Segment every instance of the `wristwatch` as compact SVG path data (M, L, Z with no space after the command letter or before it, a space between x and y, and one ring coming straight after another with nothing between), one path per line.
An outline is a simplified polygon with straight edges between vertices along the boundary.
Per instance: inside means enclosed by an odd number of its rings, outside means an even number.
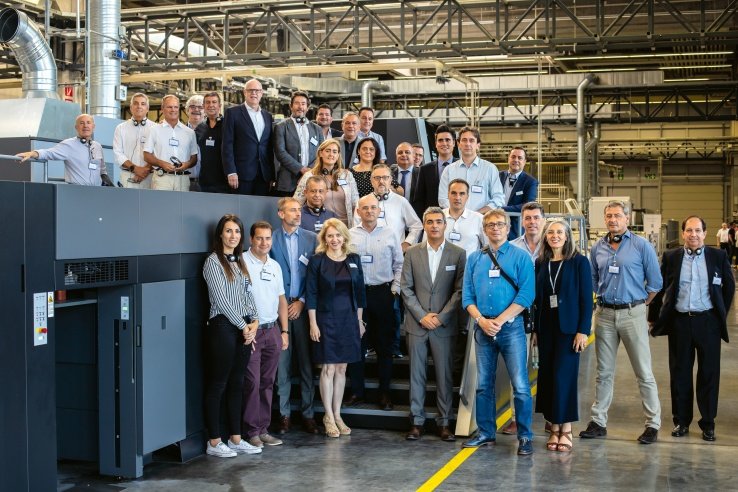
M480 313L480 315L474 319L476 324L479 324L479 320L483 317Z

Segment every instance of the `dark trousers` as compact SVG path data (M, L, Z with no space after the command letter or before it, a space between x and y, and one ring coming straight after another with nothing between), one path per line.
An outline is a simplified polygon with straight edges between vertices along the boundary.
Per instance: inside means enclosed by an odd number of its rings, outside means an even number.
M362 340L362 360L348 365L348 372L351 382L351 390L354 395L363 398L364 394L365 378L364 374L365 370L365 347L368 342L373 345L377 353L379 381L379 390L381 394L389 394L392 369L392 346L394 341L395 321L393 309L394 297L389 284L384 284L377 286L366 286L366 307L363 311L363 319L366 324L366 333Z
M247 364L243 387L243 433L249 438L267 433L271 418L271 412L274 383L280 355L282 348L281 331L276 323L269 328L258 330L255 340L254 350Z
M239 186L234 192L238 194L246 195L269 196L269 185L259 174L255 179L249 181L239 180Z
M244 345L243 332L229 322L225 316L219 315L209 320L205 335L205 356L208 382L205 394L205 416L209 439L216 439L222 437L220 422L222 401L225 394L225 399L228 429L227 434L240 434L241 420L241 402L242 388L245 368L248 363L251 351L251 345Z
M201 181L200 186L202 192L213 193L231 193L232 189L225 183L221 184L206 184Z
M672 330L668 336L669 358L671 381L672 411L674 423L689 426L693 418L693 367L696 353L698 367L696 381L696 399L701 418L698 423L701 429L712 429L717 412L720 372L720 358L721 344L719 320L713 310L708 313L692 316L677 313L674 318Z

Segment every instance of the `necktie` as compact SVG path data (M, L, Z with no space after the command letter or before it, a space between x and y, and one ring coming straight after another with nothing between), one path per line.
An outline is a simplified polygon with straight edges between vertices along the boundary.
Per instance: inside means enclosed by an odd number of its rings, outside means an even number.
M407 174L411 171L406 170L402 170L404 171L401 171L402 175L400 183L400 186L403 188L405 196L407 197Z
M509 180L509 184L510 188L513 188L517 180L517 178L515 178L511 177Z

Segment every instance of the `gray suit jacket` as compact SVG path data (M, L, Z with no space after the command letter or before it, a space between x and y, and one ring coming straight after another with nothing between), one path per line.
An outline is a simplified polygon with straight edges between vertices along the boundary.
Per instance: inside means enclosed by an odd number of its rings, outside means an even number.
M420 320L429 312L437 313L443 325L435 330L438 337L450 337L454 335L457 326L456 315L461 299L461 292L466 261L466 254L463 249L446 241L434 282L432 282L428 261L427 240L410 247L405 253L401 281L401 292L406 310L404 321L404 327L407 332L416 335L424 335L429 331L420 324Z
M294 121L290 118L286 118L274 127L274 144L275 166L277 170L277 190L280 191L293 193L302 174L301 149L300 141ZM312 167L316 158L317 149L323 137L320 127L315 122L306 122L309 134L309 139L317 143L308 142L309 154L307 167Z
M350 169L353 166L354 160L357 156L358 148L359 143L361 139L357 138L353 150L352 155L347 157L345 154L345 141L343 136L335 138L340 142L340 151L343 165L346 169Z

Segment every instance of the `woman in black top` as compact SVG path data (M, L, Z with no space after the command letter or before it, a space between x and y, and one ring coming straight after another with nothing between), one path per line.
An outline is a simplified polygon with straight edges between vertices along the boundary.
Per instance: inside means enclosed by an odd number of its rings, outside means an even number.
M203 269L203 274L207 284L211 307L205 335L205 355L207 371L207 387L205 395L205 415L209 436L206 453L218 457L234 457L238 454L258 454L262 450L251 445L241 438L241 407L244 372L250 356L253 341L258 327L258 316L251 289L251 281L243 259L243 224L237 216L229 214L222 217L217 224L213 240L213 250L206 260ZM220 418L221 403L225 395L230 438L227 445L221 441Z

